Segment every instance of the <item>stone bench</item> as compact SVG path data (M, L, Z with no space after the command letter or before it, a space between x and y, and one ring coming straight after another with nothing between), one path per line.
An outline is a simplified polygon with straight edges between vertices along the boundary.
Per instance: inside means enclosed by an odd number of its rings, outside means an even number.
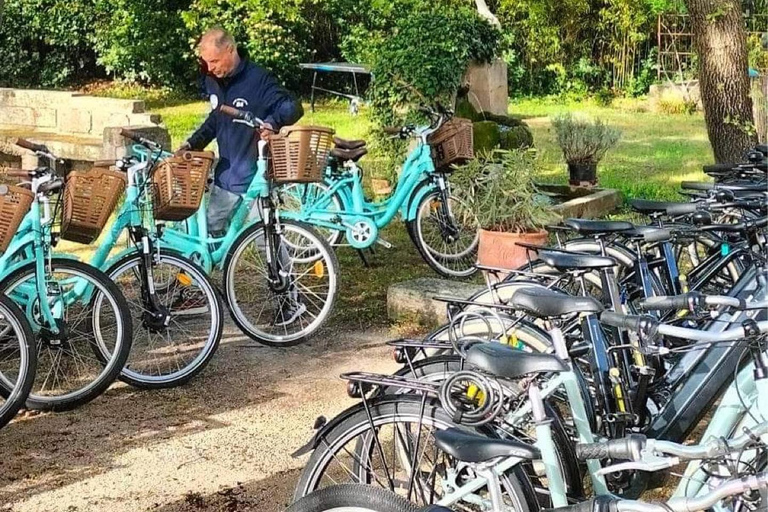
M116 159L123 155L131 142L119 135L120 128L127 127L143 133L171 148L171 141L167 130L158 124L162 121L159 115L146 113L144 101L95 97L69 91L55 91L0 88L0 164L26 168L34 167L37 162L34 154L14 145L15 138L23 138L46 145L53 154L72 162L73 167L84 167L98 159Z
M446 303L432 298L438 296L461 298L467 298L486 287L478 284L435 278L418 278L390 285L387 292L387 311L389 319L393 321L415 321L422 325L429 327L434 327L447 322Z

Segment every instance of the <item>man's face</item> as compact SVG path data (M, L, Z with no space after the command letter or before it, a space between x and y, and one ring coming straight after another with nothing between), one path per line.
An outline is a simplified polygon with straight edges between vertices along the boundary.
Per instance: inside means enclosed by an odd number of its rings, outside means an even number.
M235 48L231 46L219 49L213 44L208 44L204 43L200 48L200 56L206 63L208 68L208 72L218 78L222 78L227 76L232 73L236 65L235 52Z

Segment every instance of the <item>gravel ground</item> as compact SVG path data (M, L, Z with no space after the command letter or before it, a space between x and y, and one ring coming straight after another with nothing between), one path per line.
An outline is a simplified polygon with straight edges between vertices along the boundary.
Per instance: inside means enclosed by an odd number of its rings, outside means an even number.
M389 338L386 329L360 331L327 331L303 346L281 349L263 347L243 337L229 324L216 357L203 374L182 388L158 391L138 391L119 382L92 403L68 413L23 415L0 432L0 510L17 512L154 511L242 511L277 512L285 509L306 456L296 461L289 455L311 438L314 419L322 414L329 418L356 402L347 397L340 372L362 369L387 372L397 368L383 342Z

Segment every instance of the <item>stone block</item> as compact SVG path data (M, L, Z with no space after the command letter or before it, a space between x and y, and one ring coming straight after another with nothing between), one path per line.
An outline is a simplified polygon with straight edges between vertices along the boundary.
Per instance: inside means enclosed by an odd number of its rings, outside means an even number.
M477 112L488 112L499 115L506 115L508 108L508 96L507 65L502 59L495 59L491 64L470 64L461 82L468 88L467 97Z
M434 296L443 296L459 298L466 298L483 289L482 285L435 278L420 278L390 285L387 292L387 311L389 319L394 321L401 320L417 321L421 324L430 327L439 325L447 321L446 303L434 300Z
M63 108L58 109L57 124L57 131L61 133L86 134L91 134L93 126L91 112L90 110Z
M125 156L128 148L135 143L119 134L123 127L106 127L103 132L102 159L114 159L116 160ZM171 151L173 147L170 135L166 128L159 126L130 126L130 129L139 133L149 139L160 143L164 149Z
M52 128L56 126L57 116L56 110L50 108L36 107L19 107L11 106L7 107L3 106L0 110L0 126L14 126L48 128Z
M77 93L71 95L71 104L77 108L92 110L108 111L116 113L132 114L145 112L145 104L143 100L109 98L85 95Z
M68 91L58 91L23 89L0 88L0 106L33 107L55 108L64 105L72 97L73 93Z

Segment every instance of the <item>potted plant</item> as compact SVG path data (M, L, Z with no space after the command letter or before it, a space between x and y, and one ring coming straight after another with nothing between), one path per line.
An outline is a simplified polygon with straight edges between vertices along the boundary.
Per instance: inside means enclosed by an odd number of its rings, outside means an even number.
M548 234L544 227L560 217L549 210L549 205L543 200L534 183L536 164L534 150L496 150L488 154L481 155L458 169L451 180L457 191L467 202L470 209L476 216L480 226L478 256L478 264L491 267L510 269L518 268L526 262L526 249L516 244L520 242L535 244L546 244Z
M552 125L556 132L558 144L561 148L569 169L569 183L573 186L594 186L597 182L597 166L608 150L617 143L621 134L619 130L609 126L599 119L592 121L586 119L576 118L569 113L552 118Z

